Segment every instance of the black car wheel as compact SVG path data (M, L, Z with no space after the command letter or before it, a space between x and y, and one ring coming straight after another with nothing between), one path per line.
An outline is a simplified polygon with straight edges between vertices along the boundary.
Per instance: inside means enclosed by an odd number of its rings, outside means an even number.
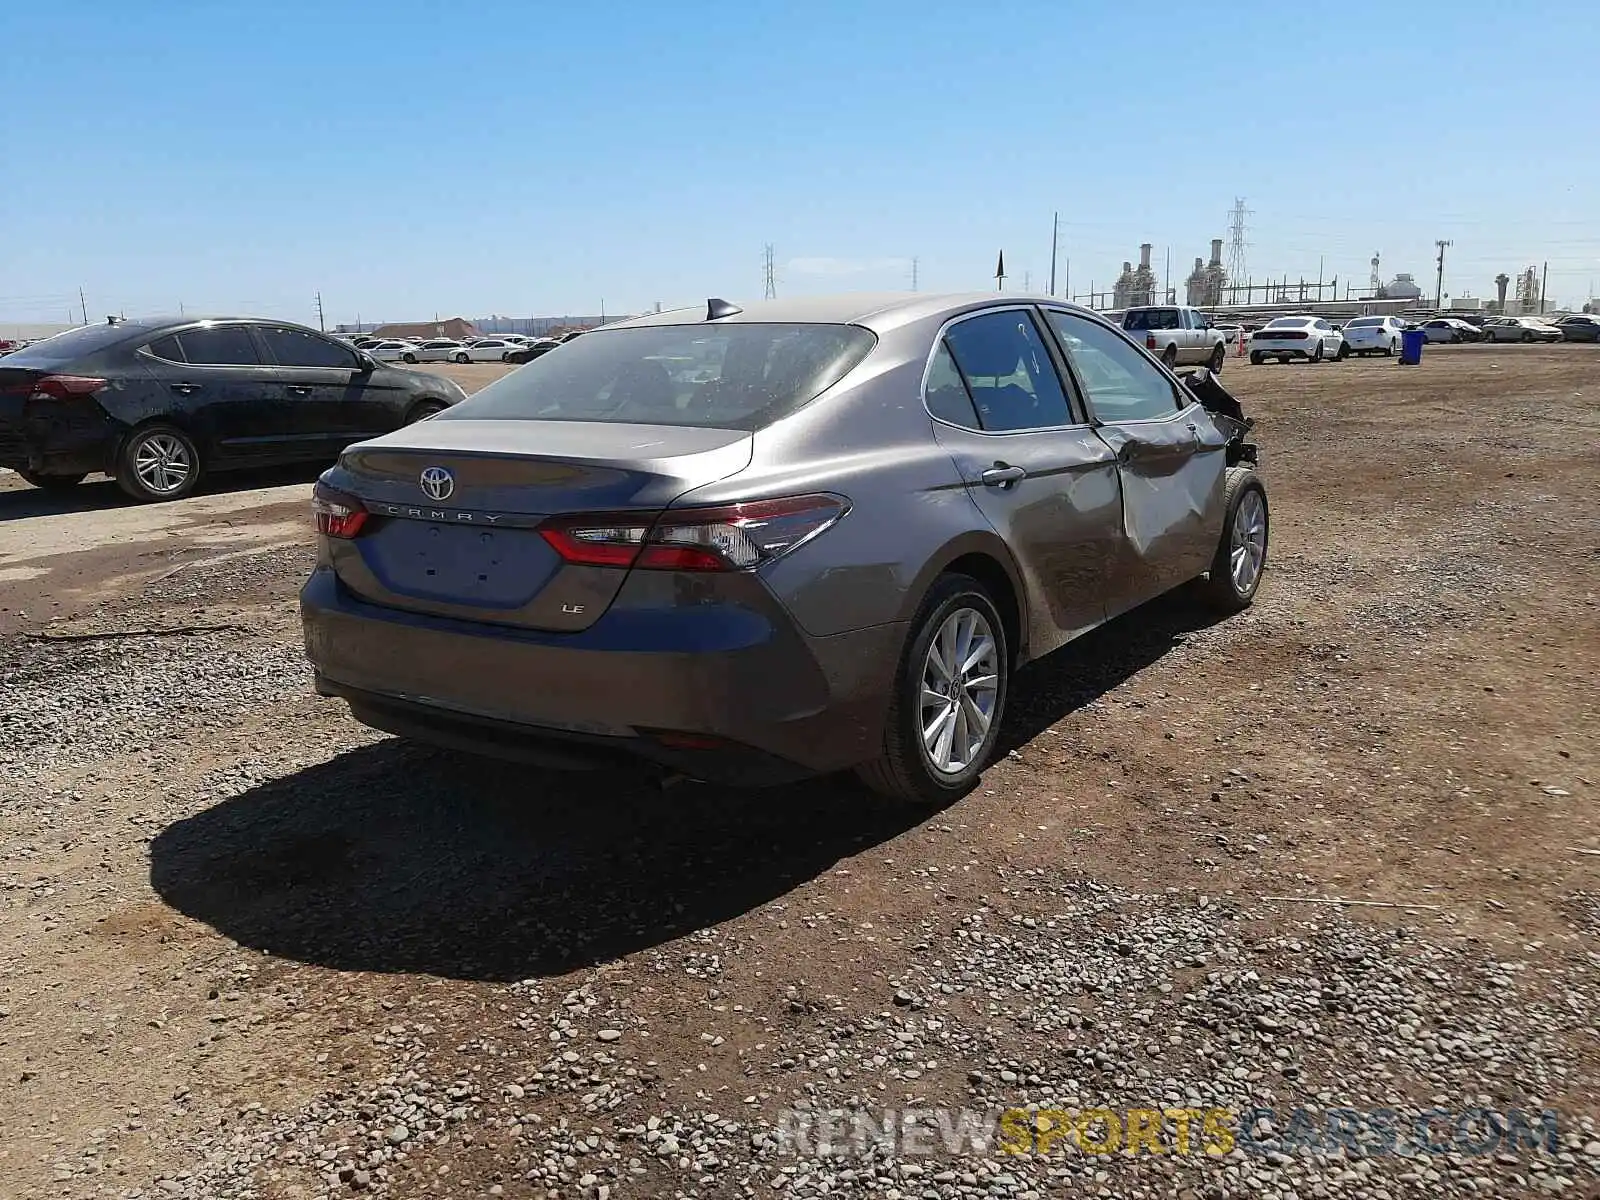
M448 406L442 402L435 400L424 400L415 405L406 415L405 423L410 424L427 419L445 410Z
M456 355L455 354L454 361L458 364L464 365L469 363L470 359L469 355L463 352Z
M401 356L401 361L408 364L415 365L418 361L415 355L410 352L404 352Z
M1225 486L1225 517L1221 536L1210 568L1200 585L1202 593L1211 604L1225 612L1236 613L1250 606L1258 588L1266 563L1269 529L1269 515L1265 489L1254 469L1240 466L1228 469Z
M51 492L62 492L67 491L79 484L86 477L86 473L62 474L46 474L23 470L17 472L26 482L39 489Z
M1226 346L1218 345L1214 350L1208 363L1208 369L1214 374L1219 374L1225 365L1226 357Z
M1169 345L1164 351L1161 357L1162 364L1170 370L1176 367L1177 359L1177 352L1174 345Z
M921 606L901 658L886 719L882 756L858 769L858 774L871 789L897 802L918 806L936 806L951 802L973 788L995 747L1009 684L1010 660L1004 625L988 591L977 581L961 574L940 576Z
M1315 351L1309 358L1309 362L1314 363L1322 363L1324 355L1324 344L1319 340Z
M1249 360L1252 365L1262 365L1264 360L1262 354L1258 352L1251 352L1249 355Z
M150 425L135 430L124 443L117 459L115 475L121 489L134 499L146 502L173 500L189 494L197 485L201 472L200 456L194 442L182 431L170 425Z
M1340 347L1335 356L1336 361L1342 362L1347 360L1350 353L1350 349L1348 343L1341 343Z

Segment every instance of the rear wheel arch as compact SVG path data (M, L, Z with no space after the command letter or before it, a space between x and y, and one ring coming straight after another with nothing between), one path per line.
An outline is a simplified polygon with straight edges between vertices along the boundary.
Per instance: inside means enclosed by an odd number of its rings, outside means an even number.
M1028 632L1028 620L1020 580L1007 550L980 536L969 539L960 539L931 560L919 575L914 586L907 590L901 619L910 622L920 610L928 594L942 576L965 575L982 584L989 593L1002 620L1010 657L1014 665L1025 661Z

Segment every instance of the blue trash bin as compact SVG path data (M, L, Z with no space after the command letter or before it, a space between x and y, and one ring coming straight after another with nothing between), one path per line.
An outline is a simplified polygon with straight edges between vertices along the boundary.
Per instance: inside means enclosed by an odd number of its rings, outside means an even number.
M1427 337L1421 329L1403 331L1401 353L1399 361L1400 365L1419 365L1421 361L1423 350Z

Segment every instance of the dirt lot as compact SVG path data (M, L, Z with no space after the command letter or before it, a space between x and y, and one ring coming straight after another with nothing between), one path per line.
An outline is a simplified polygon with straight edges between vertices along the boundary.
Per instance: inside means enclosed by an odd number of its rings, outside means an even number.
M293 596L310 560L306 473L228 481L168 507L124 507L106 482L53 501L0 474L0 1101L0 1196L1044 1196L1600 1196L1600 855L1600 351L1562 346L1434 348L1416 371L1385 361L1227 370L1259 426L1275 519L1267 580L1252 611L1218 624L1175 599L1139 610L1030 669L1017 681L1003 756L974 795L923 822L883 810L846 780L747 794L684 785L663 793L628 775L553 776L417 748L364 731L308 687ZM784 1110L1012 1107L1274 1110L1250 1151L1174 1153L1176 1118L1165 1123L1165 1153L887 1153L783 1140ZM1473 1110L1557 1111L1559 1132L1537 1150L1475 1134L1446 1153L1377 1154L1290 1145L1295 1107L1399 1108L1405 1132L1420 1109ZM1273 898L1336 897L1411 907L1347 907ZM67 640L69 634L196 630ZM499 368L452 370L471 385Z

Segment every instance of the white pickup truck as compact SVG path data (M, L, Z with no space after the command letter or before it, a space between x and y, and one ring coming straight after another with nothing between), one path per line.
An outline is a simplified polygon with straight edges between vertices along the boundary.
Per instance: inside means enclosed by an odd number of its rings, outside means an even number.
M1227 338L1200 310L1185 306L1146 306L1127 309L1122 318L1122 328L1137 341L1142 338L1146 349L1170 368L1182 365L1205 365L1213 372L1221 372L1227 357Z

